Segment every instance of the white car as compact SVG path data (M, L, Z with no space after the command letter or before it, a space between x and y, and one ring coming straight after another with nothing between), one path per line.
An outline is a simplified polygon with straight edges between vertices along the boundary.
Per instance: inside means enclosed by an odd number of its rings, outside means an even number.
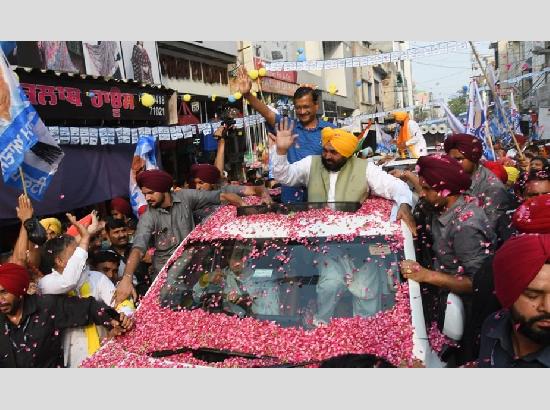
M415 166L418 160L418 159L414 158L410 158L404 159L397 158L395 159L390 161L383 164L382 166L384 170L393 169L414 169Z
M404 259L415 259L413 238L405 224L390 221L394 203L380 198L372 198L361 204L297 204L290 208L280 206L269 209L263 205L239 208L239 217L235 207L223 206L184 240L161 271L135 313L135 327L126 335L109 341L93 356L83 363L83 367L178 367L201 366L242 367L317 366L322 360L348 353L368 353L383 358L395 366L412 365L415 358L428 367L446 366L437 353L443 346L461 338L464 314L460 299L450 295L442 334L434 328L429 336L424 316L420 286L414 281L403 282L397 264Z

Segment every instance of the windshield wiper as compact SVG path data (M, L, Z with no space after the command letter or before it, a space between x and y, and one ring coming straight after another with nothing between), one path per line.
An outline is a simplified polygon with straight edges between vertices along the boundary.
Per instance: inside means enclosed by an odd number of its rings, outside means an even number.
M205 347L197 349L186 347L176 349L172 349L149 352L148 356L155 358L169 357L170 356L183 353L192 353L195 358L208 362L221 362L232 357L238 357L255 360L259 360L263 359L280 361L278 363L259 367L266 368L293 368L304 367L313 364L317 364L321 362L320 360L315 360L299 362L281 362L281 359L277 357L264 355L261 356L248 353L226 350L210 348Z
M249 359L262 359L281 360L273 356L260 356L248 353L202 347L204 348L199 348L181 347L183 348L161 350L149 352L148 355L155 358L167 357L178 354L191 352L195 358L209 362L220 362L232 357L239 357Z

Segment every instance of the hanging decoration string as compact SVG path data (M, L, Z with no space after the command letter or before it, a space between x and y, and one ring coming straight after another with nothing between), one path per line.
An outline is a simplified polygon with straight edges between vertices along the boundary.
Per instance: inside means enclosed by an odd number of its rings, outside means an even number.
M394 51L386 53L381 53L364 56L335 59L323 60L289 61L266 63L265 67L267 71L314 71L369 66L392 62L404 61L408 61L427 56L445 54L467 49L469 43L462 41L448 41L422 47L399 51Z

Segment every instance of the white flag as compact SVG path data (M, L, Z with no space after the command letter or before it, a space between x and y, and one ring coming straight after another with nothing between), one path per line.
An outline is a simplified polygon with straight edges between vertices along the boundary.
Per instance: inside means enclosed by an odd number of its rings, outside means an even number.
M442 105L447 117L448 124L451 129L453 133L464 133L465 131L465 127L461 122L450 110L447 104L443 103Z

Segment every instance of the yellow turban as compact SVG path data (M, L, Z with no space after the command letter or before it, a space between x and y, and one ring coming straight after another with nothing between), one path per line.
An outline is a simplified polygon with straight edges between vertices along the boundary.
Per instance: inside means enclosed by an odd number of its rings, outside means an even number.
M326 127L321 132L322 142L323 146L330 143L337 152L343 156L348 158L352 156L358 143L357 137L353 134L349 132L342 129Z
M396 112L395 111L394 116L397 122L398 121L405 121L407 118L408 120L408 113L406 112Z
M507 166L509 167L504 167L507 173L508 177L507 183L515 183L519 176L520 172L517 168Z
M46 230L50 230L54 232L55 232L56 235L60 235L62 232L62 227L61 223L58 219L54 218L45 218L41 220L40 219L40 223Z

